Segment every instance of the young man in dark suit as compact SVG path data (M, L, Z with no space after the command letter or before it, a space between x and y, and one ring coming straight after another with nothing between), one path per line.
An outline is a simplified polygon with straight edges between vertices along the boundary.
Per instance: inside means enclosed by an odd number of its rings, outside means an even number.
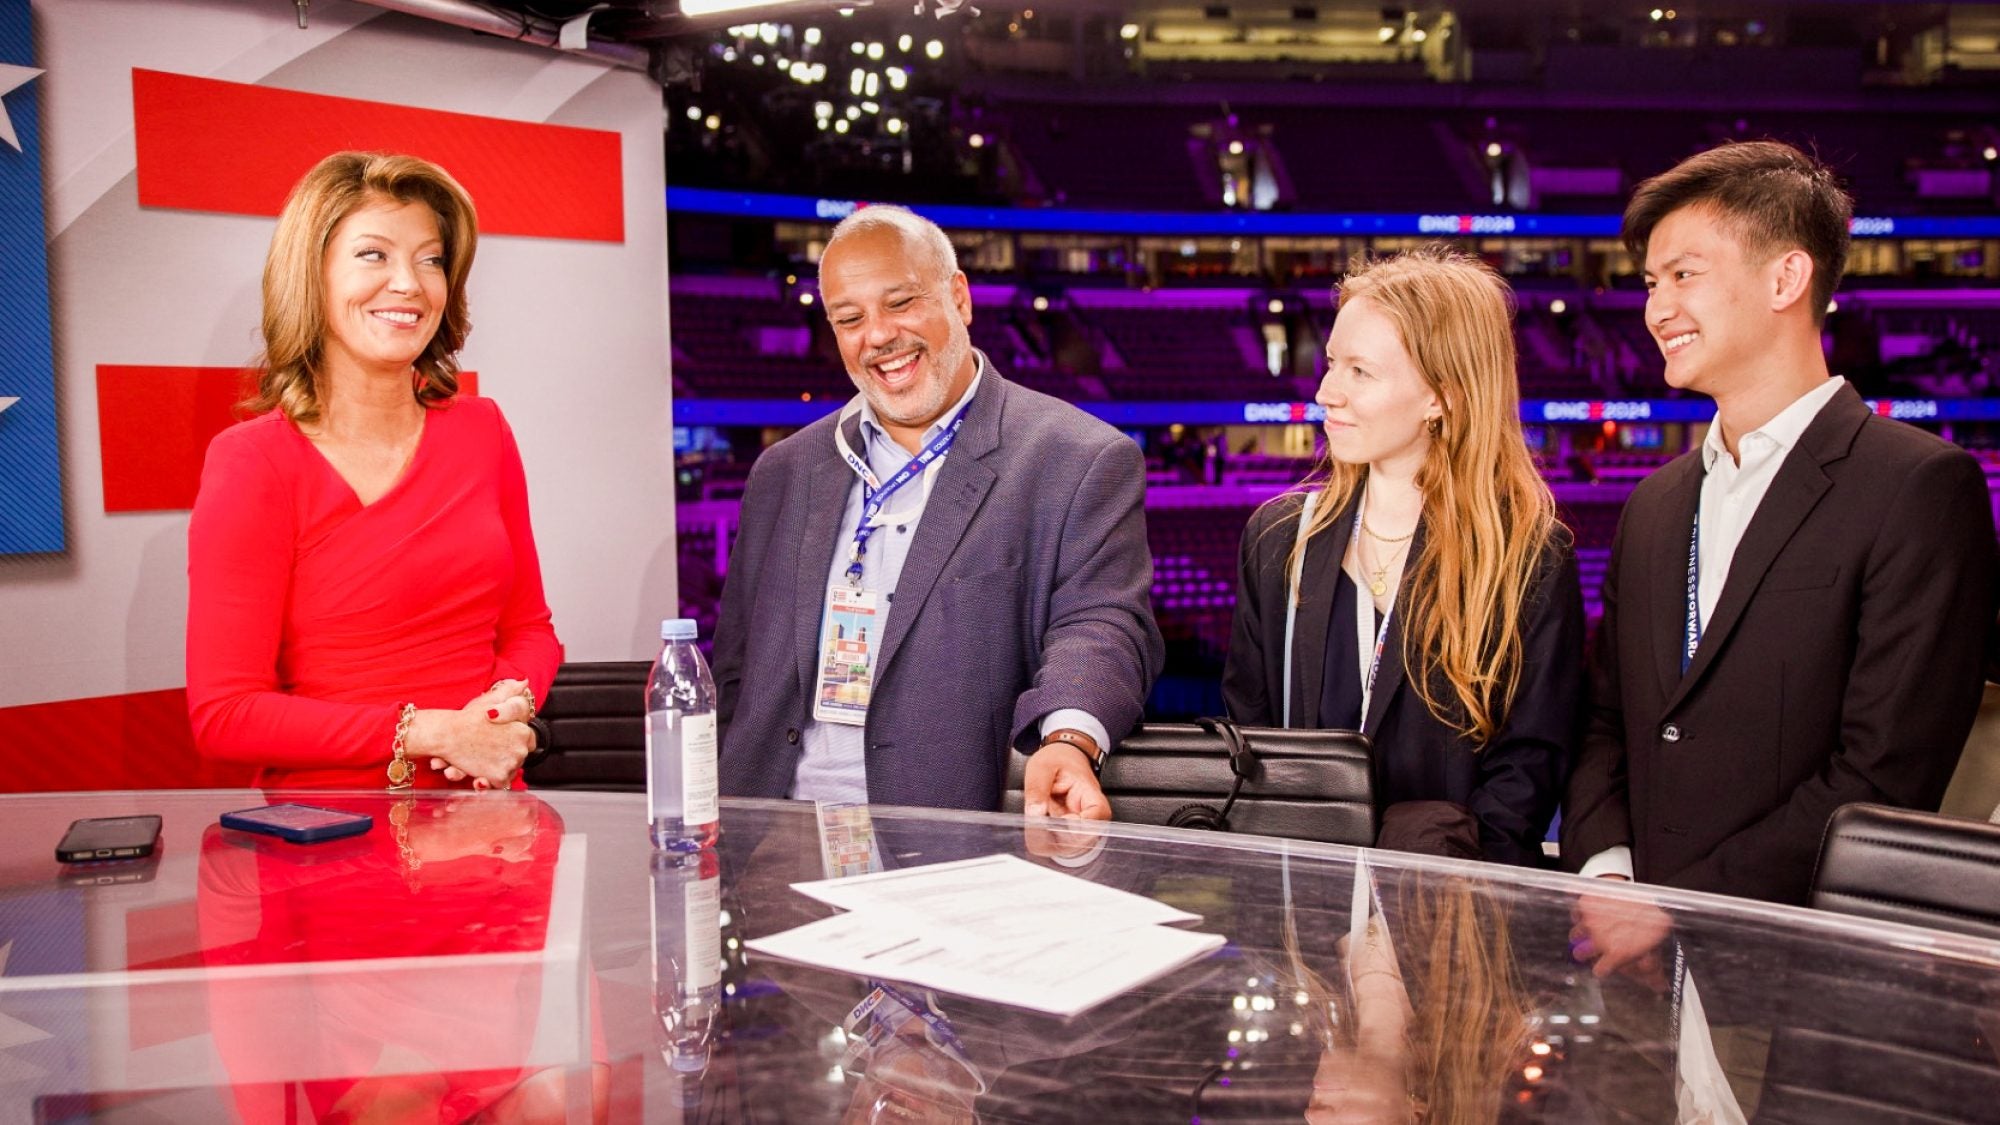
M1703 444L1642 481L1625 506L1603 590L1605 612L1595 651L1591 720L1564 805L1563 862L1583 873L1789 903L1805 902L1825 824L1839 805L1861 801L1935 810L1951 776L1981 697L1983 645L1993 616L1994 531L1983 472L1966 452L1923 431L1876 415L1844 380L1830 375L1821 350L1821 325L1846 257L1852 203L1823 165L1785 144L1731 143L1691 158L1639 187L1623 216L1626 246L1645 263L1647 326L1664 354L1667 384L1713 397L1718 412ZM1599 973L1644 956L1666 925L1657 912L1635 929L1629 903L1587 897L1579 915L1579 956L1599 959Z

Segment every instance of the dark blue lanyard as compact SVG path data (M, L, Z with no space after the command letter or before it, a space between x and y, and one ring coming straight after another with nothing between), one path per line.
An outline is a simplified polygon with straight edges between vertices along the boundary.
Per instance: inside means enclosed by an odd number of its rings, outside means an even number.
M887 981L876 981L874 986L887 996L894 999L925 1025L928 1037L939 1046L957 1054L961 1058L967 1057L963 1044L954 1031L949 1021L927 996L921 998L902 991Z
M972 404L968 402L939 435L886 481L871 489L874 475L865 462L841 440L837 443L844 458L861 479L864 493L864 505L846 573L851 584L858 585L862 577L866 543L875 530L874 521L894 493L925 470L950 449Z
M1687 572L1687 591L1684 644L1681 660L1681 668L1683 675L1687 673L1699 645L1702 631L1699 602L1699 511L1697 510L1692 530Z

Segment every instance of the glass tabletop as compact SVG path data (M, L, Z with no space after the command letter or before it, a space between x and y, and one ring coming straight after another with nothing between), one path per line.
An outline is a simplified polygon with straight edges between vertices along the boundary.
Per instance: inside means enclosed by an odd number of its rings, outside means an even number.
M0 807L0 1121L318 1120L819 1121L1992 1121L2000 1104L2000 943L1729 899L1333 846L1120 825L1059 833L1012 816L726 800L717 847L668 861L648 845L642 796L566 792L446 795L235 791L10 795ZM835 914L793 883L998 854L1149 898L1198 917L1182 926L1222 937L1221 947L1070 1017L772 959L745 944ZM72 818L150 813L164 817L160 852L149 860L63 867L52 852ZM371 816L367 833L303 845L220 827L220 814L289 800ZM1600 978L1578 961L1572 933L1580 910L1648 936L1625 966ZM1131 934L1090 936L1112 964Z

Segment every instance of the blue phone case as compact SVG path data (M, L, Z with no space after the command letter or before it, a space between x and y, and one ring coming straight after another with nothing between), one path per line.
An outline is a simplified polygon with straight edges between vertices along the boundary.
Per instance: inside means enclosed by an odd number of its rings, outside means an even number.
M312 843L343 838L367 832L372 826L374 817L294 803L289 803L223 813L219 822L222 827L272 836L294 843Z

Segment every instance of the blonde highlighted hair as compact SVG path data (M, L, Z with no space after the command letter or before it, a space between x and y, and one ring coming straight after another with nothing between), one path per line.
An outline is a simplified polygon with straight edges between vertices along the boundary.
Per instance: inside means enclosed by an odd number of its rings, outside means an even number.
M1411 1111L1409 1118L1430 1125L1489 1125L1498 1118L1502 1102L1521 1067L1532 1059L1534 998L1522 977L1512 945L1512 919L1506 896L1481 879L1401 871L1395 913L1372 920L1394 953L1401 986L1410 1005L1404 1040L1397 1045ZM1364 1015L1347 971L1330 978L1308 965L1301 944L1293 905L1286 901L1280 937L1296 987L1306 995L1306 1016L1322 1051L1336 1052L1357 1047L1355 1030ZM1349 947L1345 955L1350 966L1359 951Z
M1503 724L1521 676L1525 608L1543 552L1560 528L1551 495L1526 447L1520 424L1511 290L1496 272L1472 257L1435 247L1359 264L1338 288L1339 304L1366 297L1389 321L1444 412L1415 481L1423 500L1424 544L1406 575L1398 609L1405 621L1403 654L1410 682L1432 714L1483 747ZM1308 528L1293 546L1286 573L1293 573L1312 536L1327 532L1366 482L1366 466L1341 463L1329 457L1306 486L1323 491Z
M295 185L281 212L268 253L262 280L264 354L255 394L242 405L257 414L276 408L298 425L317 423L325 405L323 350L327 329L323 275L327 246L336 227L357 210L374 203L423 203L436 215L448 282L445 306L437 330L415 363L414 397L426 407L441 404L457 394L459 368L456 356L471 329L465 290L477 243L476 212L468 193L445 171L433 163L408 155L342 151L324 158Z

